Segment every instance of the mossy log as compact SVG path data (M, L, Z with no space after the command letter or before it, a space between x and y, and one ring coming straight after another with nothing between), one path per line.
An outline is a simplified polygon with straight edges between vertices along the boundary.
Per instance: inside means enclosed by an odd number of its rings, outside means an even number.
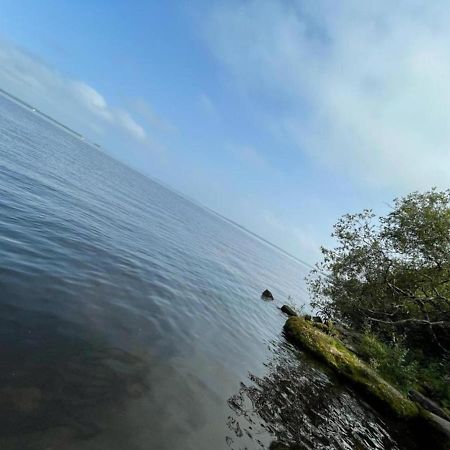
M383 406L399 418L412 418L418 416L419 412L417 405L384 380L380 376L353 354L338 340L322 332L310 322L300 317L290 317L284 327L287 338L297 345L302 347L314 354L342 377L348 381L361 391L365 393L380 406Z

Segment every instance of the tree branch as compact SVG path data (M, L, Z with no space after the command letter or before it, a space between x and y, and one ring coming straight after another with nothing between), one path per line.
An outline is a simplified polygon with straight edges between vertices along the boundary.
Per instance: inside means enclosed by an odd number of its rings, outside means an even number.
M384 320L375 318L368 316L366 317L371 321L383 323L391 325L398 325L408 323L414 323L421 324L429 326L435 326L450 327L450 322L446 321L434 321L434 322L427 320L410 318L412 319L402 319L394 321Z

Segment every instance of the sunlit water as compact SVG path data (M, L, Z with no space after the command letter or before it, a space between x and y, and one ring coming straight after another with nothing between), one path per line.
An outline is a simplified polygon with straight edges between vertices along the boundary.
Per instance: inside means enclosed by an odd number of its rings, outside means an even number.
M285 318L277 308L291 296L298 305L306 301L303 279L308 270L304 265L238 228L123 165L33 113L0 97L0 449L184 449L267 448L272 441L303 443L304 448L398 448L395 432L371 409L320 369L284 341L281 331ZM263 302L259 294L266 288L272 289L277 302Z

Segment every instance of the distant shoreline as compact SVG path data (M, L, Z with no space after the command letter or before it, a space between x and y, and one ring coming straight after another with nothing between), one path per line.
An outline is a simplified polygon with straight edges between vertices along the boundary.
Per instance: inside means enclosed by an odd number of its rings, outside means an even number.
M168 189L172 192L193 203L217 217L236 227L242 231L252 236L263 243L272 247L301 264L309 269L314 269L314 265L302 260L288 251L269 241L263 237L205 205L190 197L178 191L161 180L154 179L147 174L144 174L134 167L126 166L136 171L145 177L154 181ZM15 102L29 110L38 114L47 120L69 132L85 142L94 146L99 149L102 147L99 144L89 141L81 134L60 122L26 102L1 88L0 89L0 94Z
M84 140L88 143L100 148L100 145L96 143L88 141L86 139L82 134L76 131L62 123L58 121L42 111L14 95L8 92L1 88L0 89L0 94L15 102L29 110L38 114L47 120L60 127L79 138L80 140Z

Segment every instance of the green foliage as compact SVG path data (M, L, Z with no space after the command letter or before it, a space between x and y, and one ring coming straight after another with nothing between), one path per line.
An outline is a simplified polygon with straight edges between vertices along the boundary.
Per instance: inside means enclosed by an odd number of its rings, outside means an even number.
M415 192L394 200L391 211L385 216L378 217L369 209L357 214L346 214L335 224L332 236L336 239L336 247L332 249L322 248L323 259L310 274L307 280L313 304L324 316L342 321L358 332L371 332L363 337L358 349L373 369L404 391L412 385L449 409L450 405L450 191L432 190L422 193Z
M322 248L323 259L307 279L313 306L320 310L323 315L341 320L362 332L369 323L373 332L383 340L389 341L393 332L404 339L408 347L421 349L435 355L446 355L450 346L450 191L440 192L434 189L424 193L415 192L403 198L394 200L392 210L387 216L378 217L370 210L365 210L361 213L344 215L336 224L332 235L338 244L333 250Z
M430 361L422 360L422 365L418 365L416 376L416 382L418 385L418 389L423 391L424 394L429 396L435 400L441 403L442 406L450 411L450 364L447 360L437 361L438 360Z
M367 333L363 335L358 347L358 352L365 361L385 379L396 386L405 393L411 388L421 391L424 394L439 403L446 408L450 408L450 362L446 358L432 359L423 356L420 352L413 352L409 350L400 342L388 344L381 341L373 334Z
M417 361L411 361L409 352L405 347L398 343L391 345L386 344L377 339L374 335L368 334L364 334L358 349L362 356L371 366L375 370L385 379L395 385L405 393L413 384L417 375Z

